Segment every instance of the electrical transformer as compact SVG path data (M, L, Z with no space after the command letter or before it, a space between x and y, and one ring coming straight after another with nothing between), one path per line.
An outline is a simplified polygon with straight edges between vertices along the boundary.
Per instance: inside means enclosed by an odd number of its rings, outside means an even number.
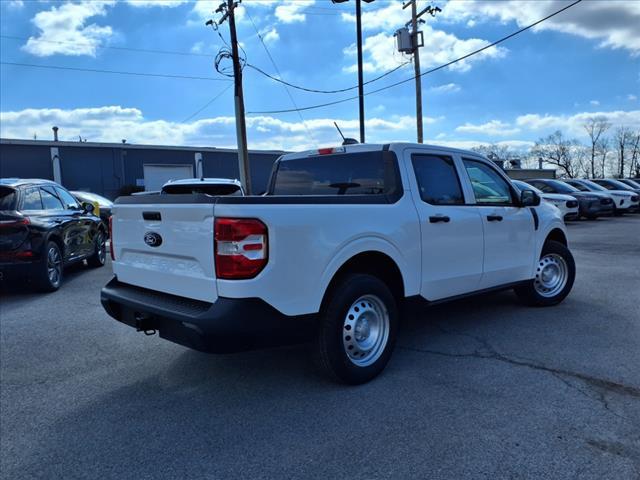
M413 53L414 49L411 35L407 27L404 27L397 30L394 34L396 40L397 50L403 53Z

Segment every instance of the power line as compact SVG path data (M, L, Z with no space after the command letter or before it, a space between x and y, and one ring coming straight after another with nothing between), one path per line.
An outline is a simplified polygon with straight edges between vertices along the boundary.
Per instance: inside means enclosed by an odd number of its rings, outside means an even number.
M271 54L256 25L254 21L247 8L245 6L245 11L252 24L261 43L275 70L279 76L281 76L280 72L274 59ZM286 84L283 83L283 87L291 101L303 125L309 136L313 139L314 135L313 134L308 127L293 97Z
M145 49L134 47L124 47L100 45L95 45L87 43L39 39L37 41L56 44L72 44L76 46L83 46L124 51L169 55L202 57L209 58L215 58L216 54L212 54L178 51L173 51L153 49ZM304 87L287 82L268 73L256 66L249 64L245 65L250 67L271 80L284 84L292 88L307 92L328 94L341 93L352 90L357 89L357 85L345 88L332 90L323 90ZM379 80L393 73L411 62L408 61L364 83L366 85ZM24 41L28 41L30 37L25 37L6 35L0 35L0 38L4 38ZM220 33L216 27L214 30L225 45L229 46L228 43Z
M290 83L280 78L274 76L251 64L247 64L246 66L255 70L271 80L281 83L292 88L307 92L329 94L341 93L352 90L357 89L357 85L340 89L330 90L323 90L304 87ZM412 61L407 61L394 68L374 78L363 83L365 85L375 82L391 74L410 63Z
M230 89L233 84L232 82L228 82L230 83L221 91L210 100L203 106L195 112L190 115L184 119L181 123L185 123L189 121L195 117L216 101L219 98Z
M408 78L366 93L365 96L377 93L414 80L416 78L433 73L457 63L477 54L487 49L497 45L526 31L551 18L563 12L581 2L583 0L577 0L572 3L553 13L496 41L449 62L420 73L419 75ZM326 107L354 100L359 98L357 95L339 100L298 108L302 111ZM248 114L272 114L289 113L296 110L290 110L284 109L282 110L248 112Z
M94 73L113 74L138 76L147 77L154 77L178 79L200 80L209 81L226 82L230 80L209 77L193 76L186 75L160 74L144 72L133 72L85 68L54 65L43 65L0 61L1 65L17 66L22 67L47 69L64 70L86 72Z
M83 46L96 48L147 53L172 55L183 56L205 57L209 58L213 57L213 54L200 53L194 52L172 51L153 49L146 49L131 47L124 47L101 45L97 45L89 43L74 42L59 40L37 39L38 42L42 42L56 44L70 44L76 46ZM33 37L25 37L6 35L0 35L0 38L10 39L24 41L28 41Z

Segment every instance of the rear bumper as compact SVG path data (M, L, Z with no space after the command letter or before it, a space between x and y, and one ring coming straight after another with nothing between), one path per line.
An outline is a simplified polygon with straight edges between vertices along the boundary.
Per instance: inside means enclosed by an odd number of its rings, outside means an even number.
M31 276L42 266L42 260L26 261L22 261L18 260L14 261L0 260L0 280L14 279Z
M115 277L101 290L101 302L107 313L115 319L140 331L156 330L162 338L196 350L212 353L228 353L289 344L308 340L313 332L314 316L302 316L290 317L279 312L261 299L255 298L236 299L219 297L215 303L209 303L171 295L130 285L120 282Z

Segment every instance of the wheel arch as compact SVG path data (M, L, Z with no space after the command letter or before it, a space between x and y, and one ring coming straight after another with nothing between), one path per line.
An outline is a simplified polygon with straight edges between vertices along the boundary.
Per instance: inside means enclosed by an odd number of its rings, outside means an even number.
M342 278L349 274L356 273L368 274L376 277L383 281L389 288L399 303L406 295L405 282L402 272L396 261L389 254L376 250L368 250L356 254L347 259L333 274L325 290L322 298L321 307L327 300Z
M545 243L551 240L558 242L565 246L568 246L568 242L567 237L565 233L562 229L556 227L551 230L547 235L544 242Z

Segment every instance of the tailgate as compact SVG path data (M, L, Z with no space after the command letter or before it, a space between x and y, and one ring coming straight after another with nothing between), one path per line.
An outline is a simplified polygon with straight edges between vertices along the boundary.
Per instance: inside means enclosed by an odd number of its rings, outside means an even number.
M189 198L177 200L174 196L152 195L149 199L130 197L119 199L112 211L112 235L115 258L113 270L119 281L133 285L179 296L215 303L217 297L214 257L214 199L203 199L197 196L183 196L202 200L195 203L188 203Z

